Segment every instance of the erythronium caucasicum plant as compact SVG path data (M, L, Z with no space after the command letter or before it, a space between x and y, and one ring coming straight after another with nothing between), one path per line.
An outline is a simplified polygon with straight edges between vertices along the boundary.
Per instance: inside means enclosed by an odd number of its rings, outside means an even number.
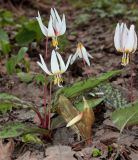
M122 60L122 65L125 66L128 64L129 64L129 60L130 54L132 54L136 51L137 47L137 36L135 30L135 26L133 25L130 26L130 29L128 29L125 23L120 24L118 23L116 27L114 38L114 42L116 50L119 52L123 53Z
M88 76L89 78L83 81L75 82L71 85L65 86L63 84L63 76L65 72L69 69L69 66L73 64L79 58L83 60L84 68L87 64L89 68L91 64L90 60L94 57L86 50L86 49L80 41L77 45L76 53L69 55L65 64L65 61L58 51L58 37L64 34L66 30L66 25L65 14L61 19L56 9L55 8L51 8L50 16L47 28L43 23L39 11L38 13L38 17L36 17L42 32L46 38L46 46L45 55L40 55L40 61L37 61L38 66L43 70L45 74L44 93L44 111L42 114L37 107L31 107L37 114L38 119L39 117L41 129L44 128L43 133L47 131L44 129L48 129L48 135L50 130L52 130L51 119L52 116L50 111L56 108L56 112L63 116L64 120L68 123L66 127L72 127L76 133L80 133L82 138L87 139L91 137L91 128L94 122L94 113L92 107L94 107L101 103L105 97L100 98L94 97L95 98L88 101L83 97L83 93L88 92L95 87L104 82L110 78L116 75L121 73L121 71L110 71L100 76L95 78ZM131 55L136 51L137 47L137 38L134 25L131 25L129 30L125 23L120 24L118 23L115 31L114 40L115 47L117 51L123 53L122 61L122 65L125 66L129 64L130 55ZM48 54L48 37L52 37L52 44L53 48L50 56L51 60L49 62L47 52ZM53 84L54 85L60 88L54 95L54 98L52 99ZM75 101L77 96L77 104ZM131 81L131 87L133 82Z
M90 62L89 58L92 58L92 56L87 52L85 47L84 47L82 43L78 43L76 52L73 56L71 60L71 64L73 64L76 59L79 58L83 59L84 63L86 62L88 66L90 66Z
M61 82L63 82L63 80L61 76L67 69L69 65L72 55L69 56L66 66L61 56L57 51L53 50L52 52L51 59L51 71L48 70L47 65L46 65L42 56L43 55L40 55L41 63L39 62L37 62L40 67L42 68L45 73L49 75L54 76L54 83L56 86L56 83L59 87L63 87L61 86Z
M38 17L36 17L42 32L47 38L50 37L52 38L52 44L54 48L55 46L55 50L52 51L51 58L51 70L48 69L48 62L45 63L45 61L42 56L43 55L40 55L40 59L41 61L37 63L46 74L46 75L55 77L54 78L53 83L54 85L58 85L59 87L63 87L62 84L63 80L62 75L68 69L69 65L74 63L76 59L80 58L83 59L84 65L86 64L90 67L90 62L89 58L93 58L87 51L83 44L82 43L78 43L76 51L74 55L70 55L67 61L66 66L63 59L57 50L58 48L58 36L62 35L65 33L66 29L66 22L64 13L62 19L62 21L56 9L55 8L51 8L50 18L48 23L48 27L46 27L43 23L40 15L38 11ZM115 46L118 52L122 52L123 54L122 61L122 65L126 66L129 62L129 55L135 52L135 51L137 47L137 37L134 29L134 25L131 25L129 30L126 25L127 24L122 23L121 26L118 22L115 32L114 40ZM74 119L81 119L81 114ZM45 101L44 99L45 105L46 108L46 94L45 97ZM47 53L47 42L46 44L46 55ZM48 117L50 118L49 114Z
M41 17L38 11L38 17L36 17L37 20L41 29L42 33L47 37L52 37L52 45L57 48L55 49L59 48L57 47L58 45L58 38L57 40L58 36L59 36L64 34L66 30L66 24L65 17L64 13L61 21L61 17L60 19L59 15L55 8L53 10L51 7L51 12L50 19L48 25L48 29L43 23Z

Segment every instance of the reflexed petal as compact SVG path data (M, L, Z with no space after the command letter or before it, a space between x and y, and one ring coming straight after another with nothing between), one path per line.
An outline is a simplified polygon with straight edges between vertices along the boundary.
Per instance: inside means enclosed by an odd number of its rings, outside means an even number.
M82 119L83 113L81 113L78 115L70 121L68 123L66 126L67 127L69 127L80 121Z
M48 36L48 30L42 22L41 16L40 15L38 10L38 17L36 17L37 20L41 29L42 33L46 36Z
M88 65L89 66L90 66L90 62L88 56L86 49L83 47L82 46L82 50L83 58L86 62Z
M120 27L119 23L118 23L115 30L114 41L114 43L116 50L120 50L121 49L120 42L121 44L121 39L120 35L121 37L120 32Z
M56 9L54 7L55 16L59 23L61 24L61 20L58 13Z
M57 55L55 51L53 49L51 57L51 70L53 74L59 72L60 72L59 66L57 58Z
M131 52L133 51L135 44L135 32L134 28L135 28L133 24L132 26L131 24L130 29L128 33L128 36L125 48L126 51Z
M93 58L93 56L91 55L87 52L89 58L90 57L92 60Z
M52 17L50 15L50 18L48 26L48 36L50 37L54 37L55 35L55 34L52 23Z
M67 69L66 68L65 64L61 56L57 51L56 53L59 60L61 72L62 70L63 72Z
M48 69L41 54L40 55L41 62L42 63L38 62L37 63L42 69L43 70L49 75L53 75L52 74Z
M72 57L70 63L71 64L73 64L76 59L77 59L78 55L77 51Z
M68 68L71 60L72 55L70 55L66 64L66 67L65 72Z
M65 33L66 29L66 24L65 15L63 13L62 23L60 33L61 35Z

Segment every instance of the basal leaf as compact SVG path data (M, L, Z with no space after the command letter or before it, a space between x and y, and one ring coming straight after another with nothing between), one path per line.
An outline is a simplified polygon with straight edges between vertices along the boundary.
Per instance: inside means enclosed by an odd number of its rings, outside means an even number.
M100 77L94 78L89 78L85 80L74 83L72 86L65 87L57 91L55 98L55 101L54 102L56 103L58 99L59 96L62 95L66 96L68 98L72 98L77 96L83 93L92 89L98 85L117 75L121 73L121 70L118 70L114 71L110 71L99 76Z
M0 115L1 113L4 114L9 111L10 111L14 108L18 108L17 107L15 104L11 103L0 103Z
M2 101L6 101L4 100L8 101L6 100L15 101L13 100L19 101L20 99L13 95L5 93L0 93L0 103Z
M3 41L9 42L9 38L7 32L2 29L0 29L0 40L5 40Z
M27 47L22 47L19 51L17 55L17 58L16 63L19 63L24 57L24 56L26 53L28 49Z
M35 134L26 134L22 136L22 141L26 143L37 144L43 144L43 143L40 138L37 138L39 137Z
M92 108L96 107L97 105L101 103L104 99L105 98L99 98L95 99L87 100L88 105ZM81 102L74 104L77 109L81 112L84 110L84 103L82 100Z
M136 103L127 104L129 105L123 107L126 107L124 108L117 109L113 112L111 117L114 124L121 130L126 126L128 126L138 124L138 102L134 102Z
M6 69L8 73L8 74L12 74L16 72L16 67L15 69L16 63L16 56L12 56L7 62L6 65Z
M18 73L17 74L17 75L22 82L24 82L28 83L32 81L34 77L34 75L30 73L20 72Z
M36 134L41 134L47 136L49 136L49 131L45 129L40 128L36 126L34 127L33 125L33 127L27 124L25 124L18 122L13 122L15 123L10 123L6 124L1 127L0 128L0 138L8 138L15 137L27 134L35 133Z
M26 128L26 125L22 123L11 123L7 124L1 127L0 130L0 138L3 138L1 139L5 138L16 137L21 135L29 128Z
M26 28L31 31L35 32L35 39L38 41L40 41L44 36L42 33L38 23L36 20L33 20L29 21L29 22L25 24L25 28ZM34 28L34 26L35 26L35 27Z
M36 33L33 31L29 30L25 28L24 27L21 31L20 30L16 36L16 42L21 46L28 45L29 43L33 42L34 38L35 40Z

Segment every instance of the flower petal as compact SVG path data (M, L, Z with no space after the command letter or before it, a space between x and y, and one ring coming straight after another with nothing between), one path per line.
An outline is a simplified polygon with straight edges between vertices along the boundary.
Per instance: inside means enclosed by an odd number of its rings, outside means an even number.
M132 52L135 52L137 48L137 36L135 31L135 40L134 47L134 51Z
M61 71L63 72L67 69L66 68L65 64L61 56L57 51L56 53L59 60L60 66Z
M50 18L48 26L48 36L50 37L54 37L55 35L55 34L52 23L52 17L50 15Z
M66 30L66 24L65 15L63 13L62 23L60 31L60 35L64 34Z
M40 15L38 10L38 17L36 17L37 20L41 29L42 33L46 36L48 36L48 30L42 22L41 16Z
M57 54L56 54L55 50L52 51L51 62L51 70L53 74L60 72L59 65L57 58Z
M70 55L66 64L66 67L65 72L68 68L71 60L72 55Z
M66 126L67 127L69 127L80 121L82 119L83 113L81 113L75 117L70 121L68 123Z
M134 31L135 26L133 25L131 25L128 33L128 36L125 48L126 52L129 51L127 52L132 52L134 50L135 42L136 40L134 39L136 39L135 34L135 29Z
M58 13L56 9L54 7L54 10L55 16L59 23L61 24L61 20Z
M120 31L120 27L119 23L118 23L115 30L114 40L114 44L117 51L120 50L121 50L121 45L120 47L121 39L120 35L121 37L120 33L121 35ZM122 30L122 26L123 26L122 24L121 28Z
M121 35L120 42L121 40L121 45L120 45L122 49L122 52L125 48L126 42L127 42L128 34L128 29L126 25L127 24L124 24L122 30L121 28L121 33L120 37Z
M71 64L73 64L76 59L77 59L78 55L77 51L72 57L70 63Z
M52 74L48 69L41 54L38 56L40 56L41 62L42 63L38 62L37 63L42 69L44 71L49 75L53 75Z
M82 54L83 58L86 62L88 65L89 67L90 65L90 63L87 52L84 46L83 48L82 46L81 51L82 49Z

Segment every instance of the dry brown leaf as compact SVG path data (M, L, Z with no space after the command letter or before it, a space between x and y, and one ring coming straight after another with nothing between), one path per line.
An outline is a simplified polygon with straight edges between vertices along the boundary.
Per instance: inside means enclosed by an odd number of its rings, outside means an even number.
M82 113L82 117L79 122L75 123L73 126L70 127L78 134L80 134L83 139L87 139L91 138L91 128L94 122L94 113L91 107L89 107L86 100L84 98L84 111ZM66 97L62 96L60 96L59 99L59 107L60 113L66 121L67 123L71 121L72 121L72 119L80 114L79 112L71 103Z
M38 159L31 156L31 152L29 151L25 152L22 156L18 157L19 158L15 160L38 160Z
M7 144L3 144L2 140L0 140L0 160L11 160L11 157L14 150L14 142L11 138Z
M82 122L83 122L85 131L84 134L86 138L87 139L91 137L92 131L91 129L95 119L94 113L92 109L88 104L85 98L83 96L84 105L84 109L83 113Z

